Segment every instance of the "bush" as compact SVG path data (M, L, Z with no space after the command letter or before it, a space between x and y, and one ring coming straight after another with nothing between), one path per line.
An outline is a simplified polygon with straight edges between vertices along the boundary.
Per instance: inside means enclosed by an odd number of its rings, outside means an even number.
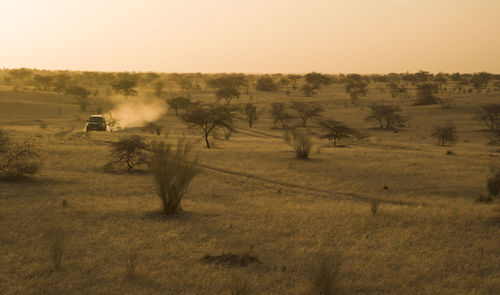
M312 294L320 294L329 295L338 293L339 285L339 279L340 267L342 263L341 258L339 253L329 254L323 254L325 253L316 255L312 260L310 268L308 277Z
M378 124L380 128L390 129L396 127L404 127L409 119L404 118L397 113L401 112L401 108L399 106L395 106L379 104L371 104L369 107L371 111L370 115L365 118L366 121L370 121L374 122Z
M438 140L437 145L443 146L446 144L452 144L456 143L458 139L457 134L456 125L452 122L447 122L445 125L441 126L435 126L433 132L431 136Z
M117 142L112 143L112 148L109 155L111 159L106 163L105 168L109 169L115 166L127 166L127 172L129 172L135 167L143 165L149 165L150 163L148 157L146 153L149 148L145 142L143 137L136 135L132 135L121 139Z
M145 129L146 129L152 134L160 135L162 131L163 127L153 122L149 122L145 127Z
M434 94L437 94L439 88L437 84L429 83L422 83L424 84L417 85L417 100L415 104L416 105L424 105L437 104L439 101L438 97Z
M310 151L313 145L311 136L303 130L293 129L286 129L284 133L284 138L285 142L293 148L296 154L296 159L308 159Z
M231 283L230 287L231 291L231 295L244 295L251 294L251 286L249 281L247 277L242 274L234 274L231 279Z
M29 138L19 141L13 141L4 131L0 129L0 175L9 178L15 178L29 175L33 175L38 172L41 165L41 157L39 151L39 145L33 138Z
M54 269L58 270L60 267L62 261L63 253L64 255L65 238L64 231L60 228L55 228L51 234L52 238L51 258L53 263Z
M181 200L187 190L190 183L198 172L197 158L191 157L190 146L181 139L179 139L177 146L175 150L173 145L161 140L154 141L152 145L153 157L151 166L156 193L160 198L162 202L162 209L165 214L172 214L177 212L180 208Z

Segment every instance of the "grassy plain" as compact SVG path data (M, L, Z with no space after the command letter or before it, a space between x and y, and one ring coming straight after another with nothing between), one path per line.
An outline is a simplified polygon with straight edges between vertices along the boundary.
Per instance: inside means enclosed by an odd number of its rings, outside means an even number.
M341 252L343 263L341 268L340 291L347 294L498 294L500 287L500 213L498 203L488 205L474 202L479 193L486 194L485 185L490 163L500 163L498 148L486 145L488 132L474 119L480 103L500 101L499 93L469 94L443 93L440 97L452 97L455 105L450 110L438 106L412 106L413 98L391 98L388 93L380 93L372 84L368 96L360 98L360 106L351 105L342 85L335 84L324 89L315 97L305 98L296 93L253 93L251 97L244 95L237 102L251 101L269 110L269 103L277 101L304 100L318 102L326 106L325 116L370 133L368 140L343 142L344 146L335 148L328 142L316 138L310 161L295 160L293 151L281 140L281 131L273 127L267 110L252 130L242 120L229 141L219 141L214 149L204 149L200 140L194 146L204 170L194 180L182 204L184 212L171 217L162 217L158 212L160 201L153 193L151 174L144 170L128 174L103 172L110 142L130 134L139 134L151 139L155 136L135 128L112 133L93 132L89 137L81 134L87 114L79 111L72 98L52 93L18 92L0 88L0 127L16 136L34 135L42 145L44 162L41 172L31 179L17 182L0 182L0 294L230 294L231 277L236 273L247 277L254 294L308 294L308 262L316 253ZM402 106L402 114L410 118L410 126L398 132L379 130L363 119L368 113L367 104L382 101ZM205 254L218 255L224 253L252 253L263 263L243 267L206 264L201 259ZM433 125L454 119L458 128L459 143L452 147L438 147L430 136ZM170 141L182 135L194 140L200 139L169 111L158 123L169 132ZM65 233L64 253L60 270L53 270L51 259L52 231L60 227ZM126 261L130 254L136 255L137 275L132 278L126 276ZM214 101L211 91L192 94L205 101ZM377 215L370 214L371 200L380 200ZM309 129L316 134L320 131L312 120ZM55 135L70 127L75 128L71 133Z

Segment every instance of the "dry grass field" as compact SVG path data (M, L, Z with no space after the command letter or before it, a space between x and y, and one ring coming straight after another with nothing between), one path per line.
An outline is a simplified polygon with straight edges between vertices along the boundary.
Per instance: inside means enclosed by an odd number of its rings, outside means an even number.
M252 294L310 294L311 260L318 255L324 260L334 253L341 263L337 290L342 294L500 294L500 210L498 199L490 205L476 202L478 194L487 195L486 184L490 164L500 164L500 149L487 145L488 130L474 119L481 103L500 102L500 93L441 93L441 97L454 99L454 107L447 109L439 105L413 106L414 98L391 98L388 93L380 93L372 82L367 97L360 97L360 106L353 106L342 85L332 84L313 97L304 97L298 92L292 94L259 92L241 96L235 103L252 102L266 111L252 129L241 119L229 140L220 139L212 149L205 149L198 133L191 130L170 110L158 120L171 142L182 136L192 141L203 170L192 182L182 202L183 212L167 217L159 213L160 200L154 193L152 176L146 168L131 173L103 171L111 143L127 135L138 134L151 140L156 136L137 127L114 132L82 132L88 113L81 112L71 97L48 92L13 91L8 87L0 88L0 127L15 137L34 136L41 145L43 164L40 172L31 178L14 181L0 181L0 294L231 294L231 283L246 281ZM273 126L269 111L271 102L287 102L292 100L313 101L325 106L324 117L341 121L368 134L367 139L342 141L339 147L315 136L310 160L297 160L293 151L282 139L282 130ZM403 115L410 118L409 126L396 132L378 129L365 120L370 102L380 102L401 105ZM452 119L458 128L458 144L440 148L430 136L433 126ZM208 263L204 255L249 254L260 261L246 266ZM54 242L58 232L64 235L63 254L60 269L55 270L52 261ZM192 95L206 102L214 102L213 92L201 91ZM312 120L307 125L313 134L320 134L316 121ZM145 90L130 101L153 95ZM378 201L378 212L372 215L371 205ZM126 267L131 263L135 265L134 276Z

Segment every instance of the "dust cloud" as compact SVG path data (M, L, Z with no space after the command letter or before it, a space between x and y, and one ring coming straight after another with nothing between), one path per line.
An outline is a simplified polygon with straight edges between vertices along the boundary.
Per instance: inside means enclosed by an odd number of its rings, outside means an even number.
M162 115L166 113L167 107L163 100L135 100L133 101L128 101L119 103L113 110L108 113L113 115L117 119L119 127L120 128L142 127L148 123L153 122L159 119Z

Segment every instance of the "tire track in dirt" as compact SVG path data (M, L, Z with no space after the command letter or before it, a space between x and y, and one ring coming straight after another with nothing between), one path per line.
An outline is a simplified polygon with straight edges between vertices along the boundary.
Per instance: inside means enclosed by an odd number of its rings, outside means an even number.
M383 203L395 205L408 206L413 206L422 205L413 202L401 201L394 201L371 198L364 197L354 193L334 192L317 188L313 188L285 182L267 179L267 178L243 172L235 171L230 170L211 166L203 164L198 164L202 167L208 170L217 172L233 176L241 177L254 180L268 184L291 190L297 190L304 191L310 194L319 195L326 197L332 197L336 199L343 200L353 200L361 202L368 202L377 201Z

